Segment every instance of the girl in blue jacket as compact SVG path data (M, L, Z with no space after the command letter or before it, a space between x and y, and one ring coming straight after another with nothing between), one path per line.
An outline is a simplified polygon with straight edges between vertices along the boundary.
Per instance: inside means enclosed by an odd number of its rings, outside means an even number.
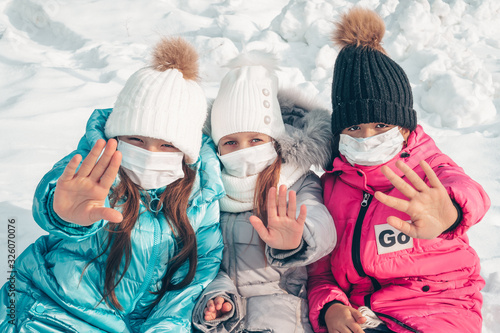
M196 299L203 289L217 274L221 259L223 245L219 225L219 200L224 194L218 161L211 139L202 136L202 128L206 115L206 101L203 91L197 83L197 55L193 48L182 39L166 39L157 45L152 66L141 69L131 76L120 93L113 109L95 110L87 125L87 131L75 151L56 164L42 180L36 191L33 209L34 219L50 234L41 237L24 251L16 262L12 283L7 283L0 292L0 307L9 309L0 313L0 332L191 332L191 312Z

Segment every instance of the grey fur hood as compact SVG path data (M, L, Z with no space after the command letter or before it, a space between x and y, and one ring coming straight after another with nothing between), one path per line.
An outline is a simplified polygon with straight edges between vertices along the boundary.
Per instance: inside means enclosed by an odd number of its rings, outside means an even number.
M314 165L324 169L331 160L331 144L333 136L331 130L331 112L321 106L312 99L306 97L299 91L295 89L281 89L278 93L278 99L286 131L286 134L276 139L281 147L281 152L284 162L299 166L303 169L307 169ZM203 130L205 134L211 135L211 111L213 100L209 104L209 112Z

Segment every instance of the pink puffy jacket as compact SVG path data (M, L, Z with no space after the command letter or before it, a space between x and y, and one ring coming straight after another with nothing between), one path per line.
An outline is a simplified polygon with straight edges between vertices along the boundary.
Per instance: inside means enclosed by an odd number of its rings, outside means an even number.
M310 320L316 332L327 332L326 328L320 325L318 319L321 310L326 303L336 300L355 308L364 305L370 307L394 332L480 332L482 323L481 311L482 299L480 291L485 284L480 275L480 263L476 252L469 246L466 230L482 219L491 202L482 187L467 176L464 171L438 149L432 139L419 127L409 135L407 147L397 156L386 164L405 179L403 173L395 167L395 162L400 158L426 181L425 174L418 163L423 159L432 167L451 197L462 208L462 220L457 228L433 240L413 239L389 226L386 221L387 217L393 215L409 221L409 216L382 204L372 196L376 190L396 197L405 198L381 173L380 166L364 167L352 167L343 157L335 159L332 171L323 175L325 204L332 215L336 226L338 241L333 252L316 263L309 266L309 288Z

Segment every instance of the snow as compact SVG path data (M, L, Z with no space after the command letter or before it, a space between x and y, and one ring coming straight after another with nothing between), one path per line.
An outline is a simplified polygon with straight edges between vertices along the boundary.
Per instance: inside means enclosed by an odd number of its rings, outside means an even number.
M474 179L482 184L492 200L492 206L483 220L468 232L471 243L481 258L481 273L485 280L483 314L483 332L496 332L500 315L500 243L495 239L500 233L500 177L498 173L500 162L500 119L498 111L500 104L500 2L493 0L424 0L408 1L386 0L253 0L224 0L214 1L192 0L135 1L3 0L0 5L0 218L3 228L0 232L0 274L7 277L7 222L10 217L16 218L16 250L18 254L43 233L31 216L32 197L37 184L54 163L73 150L84 131L86 121L94 108L112 107L118 93L129 76L149 62L151 46L162 36L182 35L194 44L199 52L203 86L209 98L215 97L219 82L227 70L223 65L242 50L264 49L276 52L281 61L279 76L283 86L296 86L329 108L332 72L337 51L328 39L335 19L355 3L377 11L387 24L383 47L407 72L414 91L414 105L420 124L434 138L441 150L453 158Z

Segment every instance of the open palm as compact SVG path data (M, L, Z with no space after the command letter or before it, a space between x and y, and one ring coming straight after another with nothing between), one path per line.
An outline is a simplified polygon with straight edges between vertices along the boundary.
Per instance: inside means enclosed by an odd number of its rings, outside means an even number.
M396 165L405 175L412 185L408 184L390 169L386 166L382 167L382 172L401 193L406 196L409 200L399 199L380 192L375 193L376 199L388 206L396 209L409 215L411 219L411 223L407 223L401 219L391 215L387 220L389 224L412 238L432 239L438 236L450 227L458 217L458 213L449 196L446 189L432 169L425 161L421 161L420 165L424 171L429 181L429 187L412 169L399 160Z
M88 155L83 161L78 171L76 170L82 158L81 155L75 155L69 162L60 178L58 180L54 194L53 208L59 217L66 221L84 226L88 226L102 219L116 223L121 222L123 218L121 213L111 208L104 207L106 198L118 172L121 161L121 153L116 150L117 144L116 140L110 139L106 145L105 140L100 139L96 143ZM99 157L104 148L104 153Z
M266 227L260 218L253 216L250 217L250 222L264 242L272 248L282 250L289 250L297 248L300 244L302 238L304 225L306 219L307 211L305 204L301 206L299 216L296 218L296 194L294 190L288 193L289 197L288 206L287 208L287 188L284 184L280 186L278 198L278 205L276 205L276 188L272 187L269 191L267 202L267 206L268 222Z

